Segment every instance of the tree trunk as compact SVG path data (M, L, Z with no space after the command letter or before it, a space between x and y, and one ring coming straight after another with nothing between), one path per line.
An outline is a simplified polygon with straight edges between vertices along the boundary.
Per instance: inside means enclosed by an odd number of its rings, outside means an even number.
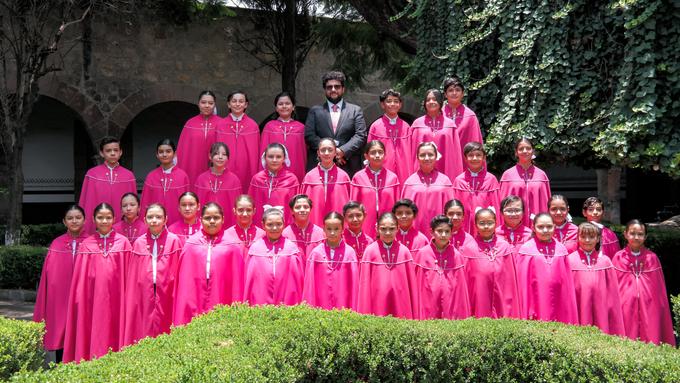
M24 177L23 173L22 162L23 143L10 148L6 147L7 152L5 154L6 160L8 167L8 189L9 215L7 223L7 229L5 233L5 245L17 245L21 243L21 235L22 213Z
M597 179L597 193L603 202L604 212L603 219L615 224L620 224L621 220L620 203L620 186L622 169L619 167L614 167L607 169L596 169Z
M288 92L295 98L295 84L296 62L296 29L295 25L296 13L296 0L285 0L285 5L286 7L283 15L284 19L284 35L283 58L281 75L282 85L282 90Z

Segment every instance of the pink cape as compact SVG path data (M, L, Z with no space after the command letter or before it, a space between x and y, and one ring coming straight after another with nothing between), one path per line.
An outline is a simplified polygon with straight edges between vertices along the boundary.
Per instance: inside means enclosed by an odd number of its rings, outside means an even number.
M450 245L440 253L432 243L416 251L414 257L419 298L419 310L418 319L464 319L471 315L465 267L464 262L459 252L454 247Z
M125 284L125 323L122 346L133 344L145 337L154 337L164 333L169 333L172 322L172 316L173 304L175 296L174 291L176 280L178 261L182 246L180 239L175 235L164 230L156 241L157 250L156 273L156 280L154 285L153 272L153 251L154 241L149 232L137 239L133 245L132 254L129 259Z
M305 127L301 122L293 120L286 122L279 120L272 120L267 123L262 131L259 150L259 154L264 153L267 146L271 143L278 143L282 144L287 148L291 164L288 169L300 180L304 178L306 171L307 151L304 136Z
M308 172L305 176L301 186L301 193L305 194L311 198L313 202L313 207L310 214L310 222L320 226L323 225L323 217L328 213L334 211L342 213L342 208L349 200L349 193L350 179L348 175L345 171L334 165L328 172L327 181L324 182L325 175L320 165L318 165Z
M430 245L430 239L424 234L412 226L404 233L401 229L397 228L397 233L395 239L408 248L413 255L417 251L422 248Z
M267 204L274 206L280 206L284 207L284 220L287 224L292 221L290 209L288 204L291 198L297 194L299 189L299 183L297 177L291 172L283 168L275 175L270 175L269 171L265 170L258 172L250 181L250 186L247 193L254 199L255 213L252 221L259 226L262 222L263 206Z
M313 224L314 223L309 222L304 231L294 223L287 226L284 230L282 234L284 237L296 244L302 257L303 265L306 265L308 257L312 250L325 240L325 234L322 228Z
M518 226L513 229L510 228L504 224L496 228L495 233L499 238L501 238L513 246L514 253L516 256L521 246L532 238L533 234L532 230L528 227L520 223Z
M241 244L243 250L244 258L245 263L245 255L247 255L248 250L253 243L258 240L265 236L264 230L258 227L253 224L247 230L238 225L230 226L225 232L225 237L228 237L230 242L237 242Z
M370 244L374 242L373 238L366 235L364 231L357 235L347 228L345 228L343 232L343 241L348 245L354 250L356 254L358 259L361 260L366 249Z
M233 207L237 197L242 194L242 190L241 183L238 177L227 169L219 176L214 174L209 170L199 175L194 186L194 190L198 196L203 206L209 202L214 202L220 205L225 213L223 227L228 227L235 224L235 219L234 215L228 213Z
M520 294L522 298L522 318L549 321L557 321L569 324L579 324L575 292L566 249L562 244L553 240L549 243L542 243L537 238L533 238L522 246L516 259L517 278Z
M399 197L400 193L399 181L393 172L384 168L379 173L376 177L368 166L357 172L353 177L350 185L350 200L356 201L362 203L366 209L366 217L363 227L365 232L371 237L375 237L377 232L377 219L382 213L389 212L396 201Z
M568 257L573 277L580 325L598 326L603 332L614 335L625 335L625 331L621 303L620 303L618 279L611 260L607 256L596 251L592 252L590 264L588 264L587 255L580 249L571 253Z
M465 214L463 228L467 232L473 235L476 235L475 216L476 208L487 208L492 207L498 216L500 215L499 183L494 175L483 169L474 176L467 168L463 173L459 174L453 181L454 197L461 201L464 207Z
M355 253L352 248L341 242L331 255L331 248L325 243L319 244L310 252L306 266L303 293L303 300L310 305L328 310L336 308L341 309L345 307L356 311L359 280L359 264Z
M483 317L500 318L504 317L521 318L520 294L518 288L513 247L501 238L494 236L488 243L476 236L474 244L463 249L462 254L465 261L468 286L472 314L479 318Z
M392 247L389 256L382 241L377 241L370 244L366 249L360 264L360 273L357 312L382 316L391 315L397 317L411 319L418 319L418 287L415 267L411 253L405 246L396 241L392 242Z
M432 217L443 213L443 209L446 202L454 198L454 193L450 179L444 173L434 170L427 176L419 170L408 178L404 183L401 198L407 198L412 200L418 207L418 213L414 221L414 227L421 232L426 233L430 232L429 224Z
M452 233L451 242L454 247L458 250L462 252L465 248L472 246L474 249L475 243L475 239L468 233L461 229Z
M523 199L524 205L524 218L523 223L525 226L532 227L531 216L539 213L548 211L547 205L551 195L550 186L550 182L544 171L533 165L529 167L526 171L518 164L503 172L500 182L500 193L499 198L502 199L510 195L516 195Z
M243 114L240 122L235 122L230 114L220 121L217 126L216 134L218 142L223 142L228 146L230 153L229 157L231 161L230 169L239 179L243 188L250 183L251 179L261 168L261 153L259 149L260 131L257 123L247 115Z
M303 290L304 276L305 271L300 252L295 244L283 237L273 243L265 237L253 243L249 250L246 265L244 300L253 305L272 304L295 305L301 302Z
M600 248L601 252L610 258L613 258L616 253L621 250L621 249L617 235L611 230L603 225L601 231L601 244Z
M84 232L78 237L72 237L68 232L58 237L51 243L44 261L34 309L33 320L37 322L45 321L44 349L49 350L57 350L64 348L64 337L67 314L67 308L76 252L85 238Z
M408 124L398 117L395 125L391 125L387 117L384 115L370 126L367 141L380 140L385 146L385 156L383 166L387 169L396 174L399 182L403 183L414 171L412 159L414 158L411 145L411 130Z
M237 243L232 242L223 230L212 239L202 230L188 239L180 255L175 288L175 300L173 310L173 325L182 325L190 322L193 317L211 310L218 304L228 305L242 300L244 259L241 246Z
M105 202L111 205L114 209L114 218L118 219L122 217L121 212L121 199L124 194L129 192L136 193L137 191L135 176L132 172L119 165L110 171L106 164L101 164L88 170L84 179L78 204L85 210L85 221L84 232L89 235L95 232L93 217L95 207L101 203Z
M202 229L202 224L200 218L201 217L197 217L195 223L191 225L187 224L182 219L172 224L168 227L168 231L176 235L180 239L182 246L190 236L194 234Z
M216 129L221 118L213 114L206 119L203 115L194 116L186 122L180 136L178 143L176 156L177 160L177 165L186 172L189 178L189 184L193 185L198 176L209 168L209 153L211 145L216 141Z
M646 342L651 342L656 344L665 343L675 346L675 342L666 287L660 262L654 253L645 248L641 249L639 257L633 256L631 250L627 247L615 254L612 262L617 272L626 336L632 339L639 339Z
M464 170L463 154L457 131L453 121L441 115L434 121L428 116L422 116L415 120L411 126L412 136L411 138L412 152L411 158L415 161L413 169L418 169L417 152L418 145L423 142L432 141L437 145L438 151L443 157L437 162L437 169L448 176L449 179L453 179Z
M461 146L461 151L468 142L476 142L483 143L483 140L479 123L475 112L465 105L460 103L456 109L456 114L454 119L453 111L450 105L448 103L444 105L444 113L446 117L454 120L457 128L456 127L458 133Z
M183 193L189 191L190 185L188 176L185 171L175 165L169 173L165 173L161 166L153 170L146 177L142 193L140 207L140 215L144 217L147 207L153 203L159 203L166 209L167 219L167 224L169 225L181 219L181 216L178 209L179 199Z
M578 248L578 227L570 222L565 222L561 228L556 225L555 224L555 228L553 238L557 241L563 244L569 253L575 252Z
M109 350L118 351L121 346L124 324L124 302L125 277L127 273L127 261L130 256L132 248L128 239L112 230L105 242L97 233L85 239L81 244L76 255L69 295L64 342L63 362L88 360L106 355Z
M141 236L147 231L147 227L144 221L144 219L140 214L132 223L128 223L124 218L117 222L113 226L113 230L125 236L131 244L133 243Z

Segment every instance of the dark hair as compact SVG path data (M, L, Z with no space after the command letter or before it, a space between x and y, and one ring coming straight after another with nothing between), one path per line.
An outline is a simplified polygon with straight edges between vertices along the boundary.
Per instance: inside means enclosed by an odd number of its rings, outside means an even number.
M380 147L383 151L387 151L383 142L379 140L371 140L373 141L368 142L365 147L364 150L364 154L368 154L370 150L371 149L376 146Z
M475 141L471 141L471 142L466 143L463 149L464 156L465 155L466 155L473 151L480 151L484 154L486 155L486 153L483 144L480 143Z
M446 215L446 213L450 208L455 207L459 207L464 210L464 206L460 200L456 199L452 199L452 200L447 201L444 206L444 215Z
M180 203L182 198L186 197L187 196L194 198L197 204L200 204L199 197L194 192L188 191L181 194L178 200L178 203Z
M242 195L237 196L234 201L234 206L235 208L237 204L243 200L245 200L255 207L254 202L254 200L250 195L246 194L240 194Z
M242 94L244 97L246 102L249 102L248 96L245 92L240 90L236 90L228 94L227 98L227 102L230 102L233 97L238 94Z
M348 210L358 208L361 212L365 214L365 209L364 205L359 202L352 200L350 201L349 201L344 205L342 210L343 216L346 215Z
M488 208L484 208L477 210L475 213L475 223L477 223L478 217L483 213L489 213L494 217L494 221L496 221L497 215L496 217L496 213L492 210Z
M204 96L211 96L216 103L216 97L215 93L210 90L202 90L204 91L200 92L198 99L200 102L200 99Z
M344 224L344 216L341 214L335 211L331 211L324 216L323 220L324 224L326 220L333 219L337 219L341 221L341 224Z
M274 106L276 106L277 105L280 98L284 97L288 97L291 101L294 107L296 103L294 96L290 93L286 91L283 91L276 95L274 99Z
M398 221L395 215L391 212L383 212L378 218L376 222L378 224L384 220L390 218L388 219L392 219L395 223L395 225Z
M117 143L120 147L120 140L117 138L110 136L106 136L102 138L99 143L99 150L102 151L103 151L105 145L106 145L113 143Z
M514 147L515 151L516 151L521 143L528 143L532 148L533 150L534 146L532 142L529 138L525 137L521 137L515 142Z
M627 232L631 226L635 225L639 225L642 226L645 232L645 236L647 233L647 227L645 223L638 219L632 219L628 221L625 226L625 232Z
M313 203L311 199L308 195L304 194L297 194L290 199L289 204L289 206L292 210L299 199L306 199L308 202L311 209L313 207Z
M546 217L550 219L553 224L555 223L549 213L545 212L541 212L534 216L533 221L532 221L534 226L539 218L544 217Z
M343 87L345 86L346 77L344 73L339 71L329 71L322 76L322 87L324 88L326 87L326 83L331 80L336 80L340 82Z
M171 147L173 151L176 151L176 145L174 141L169 138L164 138L157 143L156 149L158 150L160 147L161 146L166 145Z
M406 207L410 208L413 212L415 217L416 216L418 212L418 208L416 204L410 199L401 199L397 201L396 201L393 206L391 210L392 214L396 214L396 212L397 208L402 207Z
M281 219L285 221L284 216L284 212L277 208L271 207L264 210L262 217L262 222L264 223L269 216L274 215L278 215L282 218Z
M446 78L443 83L443 88L444 94L450 87L455 86L459 87L463 90L465 90L463 83L460 78L456 76L451 76L453 77Z
M549 200L548 205L547 203L547 208L550 209L550 206L553 201L558 200L562 200L565 204L567 208L569 208L569 204L567 198L564 196L560 194L553 194Z
M64 217L71 211L75 210L80 212L83 216L84 217L86 217L86 214L84 210L80 205L74 204L73 205L69 205L67 209L66 209L64 213Z
M214 207L218 209L219 214L223 217L224 217L224 215L222 207L216 202L209 202L204 205L203 206L201 210L201 216L203 216L208 208L210 208Z
M96 217L97 213L98 213L103 210L110 210L115 219L115 211L111 205L105 202L102 202L95 207L93 211L93 217Z
M140 202L140 199L137 193L132 192L128 192L124 194L123 194L120 201L122 202L126 197L130 196L134 197L139 206Z
M439 154L438 149L436 145L433 141L426 141L418 144L416 151L416 157L417 157L421 148L425 146L431 146L435 151L435 156L437 156Z
M146 216L146 213L152 208L160 208L163 212L164 217L167 217L167 213L165 207L159 203L153 203L146 207L144 216Z
M392 96L398 98L400 102L403 102L403 99L401 93L391 88L390 89L384 90L379 97L379 102L383 102L390 96Z
M433 217L430 222L430 227L433 231L437 227L443 224L446 224L451 229L454 227L448 217L445 216L440 214Z
M426 109L425 105L428 96L431 92L433 94L436 100L440 107L440 108L443 107L444 98L443 97L442 92L437 89L431 88L433 89L429 89L425 92L425 96L423 102L423 108Z
M523 201L519 196L515 195L508 195L501 201L500 206L501 210L505 209L505 207L511 203L515 202L519 202L522 206L522 210L524 210L524 203Z
M219 141L211 144L210 151L209 153L211 157L215 155L218 151L220 148L224 148L226 153L227 158L230 158L230 151L228 147L224 142L219 142Z
M276 142L272 142L266 146L264 153L266 157L266 153L271 149L279 149L283 151L284 155L284 160L287 156L287 150L283 144Z
M582 210L586 211L589 208L597 204L601 205L604 211L604 205L603 201L600 198L592 196L594 197L589 197L584 201Z
M333 144L333 146L337 148L337 147L336 143L334 139L329 137L325 137L320 139L318 144L317 146L317 150L321 145L322 143L327 141Z

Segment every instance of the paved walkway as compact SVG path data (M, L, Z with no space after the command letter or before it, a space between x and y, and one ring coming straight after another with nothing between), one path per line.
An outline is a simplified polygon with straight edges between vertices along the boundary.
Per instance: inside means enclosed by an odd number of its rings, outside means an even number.
M0 315L5 317L24 320L30 320L32 319L34 304L33 302L23 302L4 300L0 300Z

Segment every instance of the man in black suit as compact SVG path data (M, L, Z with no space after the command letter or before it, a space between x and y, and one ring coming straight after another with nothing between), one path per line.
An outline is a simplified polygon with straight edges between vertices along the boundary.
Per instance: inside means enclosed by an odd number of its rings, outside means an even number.
M305 138L308 148L307 170L317 165L317 150L320 139L328 137L334 139L337 147L336 152L336 164L351 176L362 168L363 158L362 154L367 138L367 129L362 110L359 106L346 102L343 98L345 87L345 76L342 72L332 71L323 75L322 82L326 97L326 101L321 105L314 106L309 110L305 125Z

